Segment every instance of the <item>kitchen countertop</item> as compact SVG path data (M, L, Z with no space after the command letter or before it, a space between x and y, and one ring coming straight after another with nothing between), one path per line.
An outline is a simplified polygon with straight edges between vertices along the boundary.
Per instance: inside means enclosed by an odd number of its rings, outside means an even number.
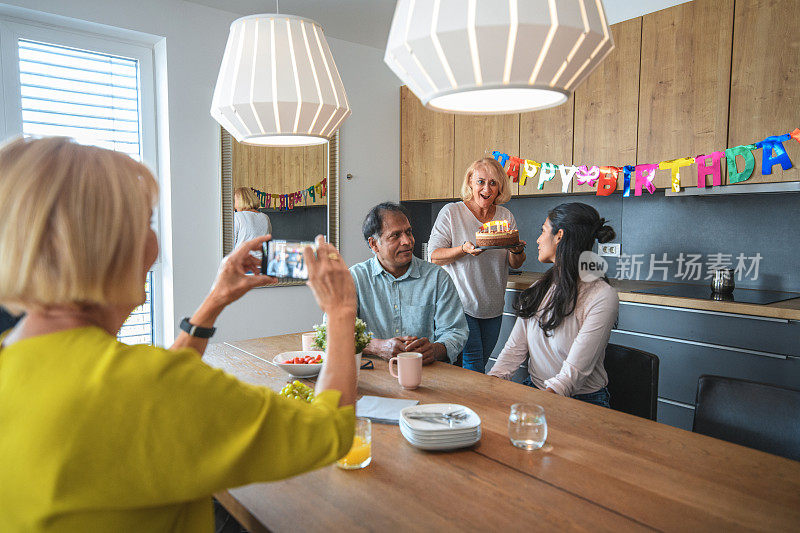
M620 301L658 305L690 309L694 309L763 317L800 321L800 293L797 298L764 305L725 301L720 301L640 293L631 291L661 286L676 285L672 283L631 280L610 279L611 283L618 291ZM523 272L510 275L507 285L507 289L524 290L541 277L544 273L532 272ZM736 291L752 290L737 288Z

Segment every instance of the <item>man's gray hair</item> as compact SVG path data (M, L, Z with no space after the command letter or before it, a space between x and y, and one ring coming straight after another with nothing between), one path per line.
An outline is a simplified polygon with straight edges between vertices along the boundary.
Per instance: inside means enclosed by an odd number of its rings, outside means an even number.
M380 244L380 236L382 232L383 224L383 217L386 212L395 212L403 214L407 218L409 218L408 211L402 205L391 202L384 202L377 205L370 210L366 216L362 225L362 232L366 242L368 243L370 238L374 239Z

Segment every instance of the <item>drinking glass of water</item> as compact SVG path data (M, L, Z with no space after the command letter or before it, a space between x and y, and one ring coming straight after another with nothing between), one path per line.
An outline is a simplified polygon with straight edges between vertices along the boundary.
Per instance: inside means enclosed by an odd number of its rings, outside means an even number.
M528 450L535 450L541 448L545 443L547 436L547 427L544 410L541 406L534 404L519 403L511 405L508 427L509 438L514 446Z

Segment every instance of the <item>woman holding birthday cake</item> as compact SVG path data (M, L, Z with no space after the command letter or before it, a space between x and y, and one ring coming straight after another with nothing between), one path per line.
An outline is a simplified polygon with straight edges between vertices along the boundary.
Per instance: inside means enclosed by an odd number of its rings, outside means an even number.
M450 274L456 286L463 305L469 329L469 336L463 351L462 366L482 373L499 336L509 267L518 269L525 261L525 241L520 241L515 219L509 210L500 205L511 199L510 181L503 168L494 158L484 158L473 163L467 168L461 190L463 201L446 204L439 213L432 230L428 245L432 262L441 266Z

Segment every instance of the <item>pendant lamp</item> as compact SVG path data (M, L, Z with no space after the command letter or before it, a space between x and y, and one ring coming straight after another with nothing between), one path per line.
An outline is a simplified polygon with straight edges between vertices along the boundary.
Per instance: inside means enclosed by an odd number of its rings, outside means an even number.
M351 112L344 88L322 29L316 22L296 16L273 14L261 14L239 18L232 23L212 101L211 114L239 143L269 146L299 146L325 143Z
M499 114L524 112L556 106L564 102L614 47L601 0L398 0L388 39L384 61L421 101L427 108L461 114Z

